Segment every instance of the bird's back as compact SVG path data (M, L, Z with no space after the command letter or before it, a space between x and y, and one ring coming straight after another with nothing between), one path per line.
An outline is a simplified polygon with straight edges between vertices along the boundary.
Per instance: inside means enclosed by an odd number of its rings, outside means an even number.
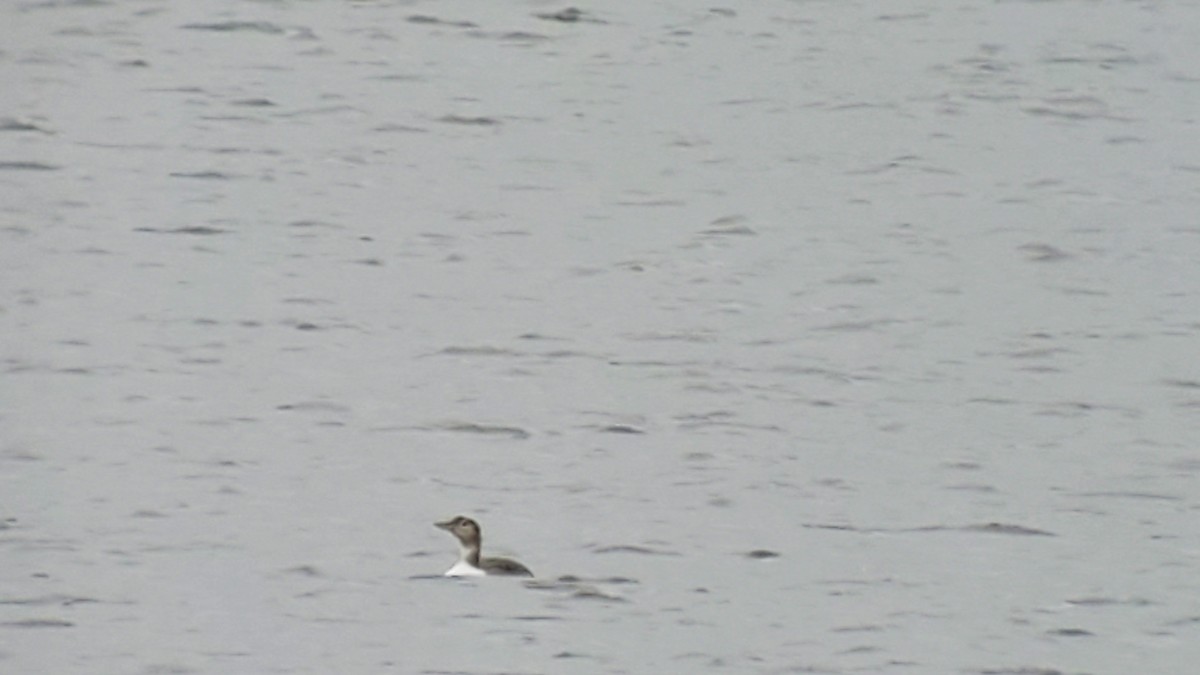
M514 560L496 557L496 558L482 558L479 566L487 575L506 576L527 576L532 577L533 573L522 564Z

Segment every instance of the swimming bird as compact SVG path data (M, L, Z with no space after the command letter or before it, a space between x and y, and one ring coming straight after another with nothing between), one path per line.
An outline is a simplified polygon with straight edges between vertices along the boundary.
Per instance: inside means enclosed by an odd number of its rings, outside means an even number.
M533 576L532 572L519 562L510 559L495 557L487 558L481 556L482 530L477 522L464 516L458 516L450 520L434 523L437 527L448 531L458 539L460 546L460 556L458 562L445 572L445 576Z

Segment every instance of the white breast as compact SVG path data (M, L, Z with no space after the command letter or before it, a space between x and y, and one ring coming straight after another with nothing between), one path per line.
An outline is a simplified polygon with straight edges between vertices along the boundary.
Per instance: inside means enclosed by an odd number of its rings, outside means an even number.
M487 576L483 570L471 565L465 561L461 560L443 574L446 576L455 577L464 576Z

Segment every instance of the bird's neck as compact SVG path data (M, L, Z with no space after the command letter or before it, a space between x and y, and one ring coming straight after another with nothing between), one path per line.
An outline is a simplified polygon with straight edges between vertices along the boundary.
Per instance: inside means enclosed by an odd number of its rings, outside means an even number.
M473 542L460 542L460 559L475 567L479 567L481 554L481 545L479 541Z

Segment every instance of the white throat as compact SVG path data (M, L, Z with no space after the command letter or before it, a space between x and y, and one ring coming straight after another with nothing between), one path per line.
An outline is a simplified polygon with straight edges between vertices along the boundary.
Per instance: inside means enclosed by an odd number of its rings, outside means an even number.
M460 542L460 555L459 559L448 571L444 573L444 576L486 576L486 572L479 568L469 562L470 557L477 550Z

